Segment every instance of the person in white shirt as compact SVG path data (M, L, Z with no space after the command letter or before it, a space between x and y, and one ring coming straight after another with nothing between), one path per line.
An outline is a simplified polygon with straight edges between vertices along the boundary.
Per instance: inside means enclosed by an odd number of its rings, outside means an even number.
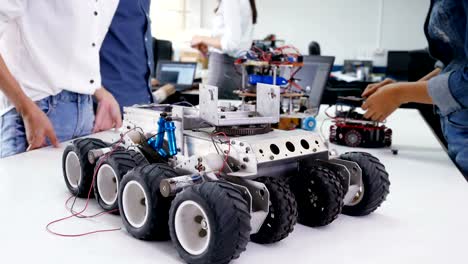
M61 141L120 126L122 121L118 104L111 94L101 87L99 51L118 4L118 0L97 1L93 0L67 1L45 0L2 0L0 7L0 158L5 157L51 144L55 146ZM98 105L96 117L94 116L92 94Z
M219 98L224 99L233 99L237 98L233 92L235 90L240 89L242 79L240 73L235 67L234 63L237 56L242 52L250 49L252 44L254 26L257 22L257 12L255 0L218 0L218 6L215 11L214 26L211 37L201 36L194 36L191 43L192 47L196 48L205 54L210 50L209 67L209 72L207 84L217 86L219 90Z

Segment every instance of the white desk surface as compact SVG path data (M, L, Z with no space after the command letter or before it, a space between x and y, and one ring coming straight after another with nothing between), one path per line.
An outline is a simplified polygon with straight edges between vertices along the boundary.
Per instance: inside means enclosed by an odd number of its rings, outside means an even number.
M419 114L414 110L400 110L387 122L394 132L394 146L399 149L399 155L393 156L388 149L370 150L386 165L391 181L390 193L387 200L380 209L368 217L356 218L343 215L327 227L313 229L298 224L288 238L276 244L266 246L249 243L247 249L235 263L357 263L361 264L434 263L467 263L466 247L468 238L468 190L466 181L454 166ZM0 248L2 263L139 263L160 263L169 264L182 262L170 242L143 242L132 238L124 230L76 238L57 237L46 232L45 226L49 221L68 215L63 203L69 195L63 180L61 164L62 149L48 148L0 160ZM53 227L58 231L76 233L96 229L122 227L120 217L107 215L97 219L68 221ZM94 200L90 206L89 213L100 211ZM111 133L103 133L100 137L108 138ZM334 146L342 152L347 148Z

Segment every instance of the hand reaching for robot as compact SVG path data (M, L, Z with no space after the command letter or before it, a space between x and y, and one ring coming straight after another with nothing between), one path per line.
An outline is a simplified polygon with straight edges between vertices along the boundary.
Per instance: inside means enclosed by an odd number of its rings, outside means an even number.
M392 79L388 78L383 81L378 83L369 84L362 94L361 96L364 98L366 98L370 96L376 92L379 89L389 84L397 83L396 82L396 81Z
M372 120L382 122L400 106L403 102L400 95L400 85L397 83L392 83L382 87L376 86L378 88L370 88L370 96L366 100L362 106L363 110L367 110L364 117Z

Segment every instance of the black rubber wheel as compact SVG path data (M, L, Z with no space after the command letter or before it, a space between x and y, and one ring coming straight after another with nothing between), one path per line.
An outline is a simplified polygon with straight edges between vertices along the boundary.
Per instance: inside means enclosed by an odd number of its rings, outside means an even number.
M291 189L294 194L295 195L298 207L298 222L304 225L314 227L327 225L334 221L341 212L343 205L343 188L339 179L332 171L324 167L316 165L317 166L306 167L304 166L300 171L298 175L290 178L290 183Z
M227 263L234 259L238 258L245 249L249 239L251 229L250 224L250 215L247 201L243 198L241 192L230 184L219 182L208 182L189 187L177 195L172 204L170 211L170 216L169 225L171 238L177 250L181 257L186 263L197 264L216 264Z
M162 196L159 188L161 180L178 176L174 169L165 164L150 164L137 167L129 172L123 177L119 190L119 206L122 220L126 229L133 237L143 240L155 240L162 241L169 240L169 229L168 225L169 213L172 198L166 198Z
M340 159L356 162L360 167L362 171L363 189L360 196L356 196L355 204L351 206L344 206L343 210L343 214L354 216L362 216L370 214L378 208L385 200L389 192L390 183L388 174L385 169L384 165L375 157L368 153L356 152L349 152L340 156Z
M352 147L358 147L361 145L362 141L362 137L361 133L356 130L351 130L347 132L346 132L344 136L344 141L347 146Z
M292 232L297 221L297 204L295 198L290 189L289 185L283 180L270 177L263 177L255 180L265 184L270 194L270 200L269 213L265 221L259 231L255 234L251 235L251 241L262 244L268 244L277 242L282 240L288 236Z
M92 184L95 164L91 164L88 159L88 152L91 150L109 147L109 144L99 139L91 138L84 138L73 141L71 145L67 146L63 153L62 164L64 179L67 187L72 195L82 198L87 198ZM91 190L90 196L93 197L94 194Z
M392 131L391 129L387 129L385 132L384 143L385 147L391 147L392 143Z
M116 214L118 214L118 194L120 182L125 174L136 167L139 166L148 164L148 162L142 154L133 150L117 150L107 156L104 156L96 163L100 166L95 168L96 178L94 182L94 194L97 201L101 208L107 211L111 211Z

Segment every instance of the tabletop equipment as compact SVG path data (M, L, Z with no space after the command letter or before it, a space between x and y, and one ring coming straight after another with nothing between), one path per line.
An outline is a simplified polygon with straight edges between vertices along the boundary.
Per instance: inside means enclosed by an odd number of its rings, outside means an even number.
M330 156L328 149L318 133L297 129L292 131L274 130L270 124L279 122L280 86L259 83L257 87L256 105L225 103L218 101L218 87L201 85L199 107L156 105L129 107L124 109L124 131L120 140L113 143L107 143L97 139L78 139L67 147L63 155L63 168L66 185L75 196L84 197L92 187L98 203L106 210L118 209L127 231L136 238L144 240L165 240L170 238L182 259L188 263L227 263L241 255L249 241L265 244L277 242L287 237L293 230L296 222L312 227L327 225L337 218L340 213L357 216L370 214L380 206L389 192L388 174L378 159L366 153L350 152L337 157Z

